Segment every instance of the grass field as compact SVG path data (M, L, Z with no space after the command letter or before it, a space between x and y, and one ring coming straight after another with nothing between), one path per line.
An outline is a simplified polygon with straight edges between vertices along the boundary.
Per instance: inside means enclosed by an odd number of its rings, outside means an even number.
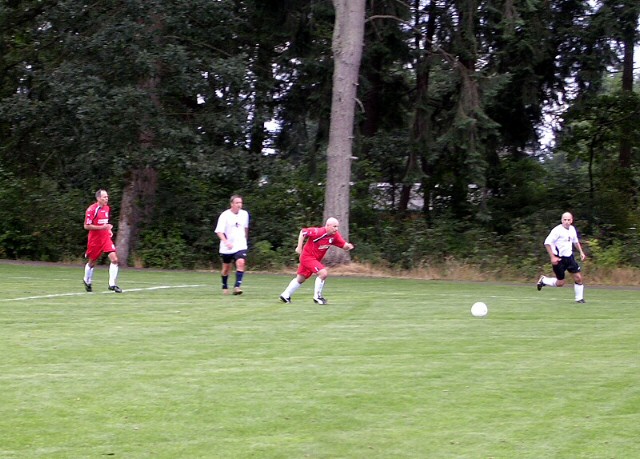
M217 273L121 270L120 281L124 294L106 292L107 269L96 269L93 294L83 293L81 267L4 264L0 265L0 458L621 458L640 458L640 294L639 290L585 288L586 305L573 303L573 288L535 290L535 286L377 278L330 277L324 290L330 304L322 307L311 302L312 283L305 284L287 305L277 298L292 276L247 273L243 296L221 296ZM469 307L477 300L489 305L488 317L472 318Z

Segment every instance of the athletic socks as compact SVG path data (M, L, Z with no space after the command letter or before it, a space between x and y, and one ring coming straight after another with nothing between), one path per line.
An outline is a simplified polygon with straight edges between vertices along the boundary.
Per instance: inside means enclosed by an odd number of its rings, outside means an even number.
M84 273L84 281L87 285L91 285L93 276L94 268L90 267L89 263L88 262L85 266Z
M286 298L290 298L297 289L300 288L301 284L297 282L297 278L296 276L289 284L282 294L282 296Z
M118 271L119 269L117 264L113 263L111 263L109 267L109 287L117 285L117 281Z
M575 301L579 301L584 299L584 284L574 284ZM557 287L557 278L547 277L543 277L541 280L544 285L546 286Z
M324 285L325 281L321 279L317 276L315 280L314 293L314 298L321 298L322 296L322 292Z
M235 287L240 287L242 283L243 279L244 272L236 271L236 278Z
M223 275L221 276L222 284L222 289L227 290L228 288L228 275Z
M298 283L297 277L292 280L284 291L281 296L285 298L289 298L300 288L302 284ZM314 298L322 297L322 293L325 281L316 276L314 287Z

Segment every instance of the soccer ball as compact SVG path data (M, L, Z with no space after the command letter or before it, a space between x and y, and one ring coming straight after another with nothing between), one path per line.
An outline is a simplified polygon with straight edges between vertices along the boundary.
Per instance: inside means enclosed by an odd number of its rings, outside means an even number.
M486 304L482 302L477 302L472 305L471 310L471 314L475 317L482 317L486 316L488 312L488 308Z

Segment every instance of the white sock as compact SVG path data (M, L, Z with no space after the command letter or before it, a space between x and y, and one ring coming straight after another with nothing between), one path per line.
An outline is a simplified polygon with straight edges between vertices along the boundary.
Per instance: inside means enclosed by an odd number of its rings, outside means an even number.
M314 289L314 298L317 298L322 297L322 292L324 285L325 281L321 279L318 277L316 277Z
M578 301L583 299L584 284L574 284L575 300Z
M94 269L89 266L88 262L85 266L84 273L84 280L86 284L90 285L92 282L93 273Z
M301 284L297 282L297 278L294 278L289 284L287 288L284 291L281 296L285 297L286 298L290 298L297 289L300 288Z
M113 286L117 285L116 280L117 282L118 269L118 265L114 263L111 263L109 267L109 286Z
M556 287L557 285L557 278L547 277L545 277L547 276L543 277L542 282L544 285L549 286Z

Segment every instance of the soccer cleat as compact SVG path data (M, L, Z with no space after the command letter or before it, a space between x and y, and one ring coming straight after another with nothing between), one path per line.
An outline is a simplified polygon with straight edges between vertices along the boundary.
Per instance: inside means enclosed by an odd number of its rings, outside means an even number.
M324 305L327 304L328 304L328 302L324 297L320 296L318 297L314 297L313 300L315 303Z
M233 295L240 295L244 292L239 288L241 287L235 287L233 293Z
M109 286L109 290L114 291L116 293L121 293L123 292L121 288L117 286L113 285L115 286Z
M92 292L92 285L87 283L83 280L83 282L86 292Z
M539 280L536 285L537 286L537 290L540 291L543 287L544 285L543 280L544 276L541 276L539 279Z
M228 295L229 293L229 292L228 288L223 288L222 291L224 295Z
M587 302L583 299L579 299L581 300L576 300L576 303L580 303L583 304Z
M279 299L284 303L292 303L291 298L284 297L283 295L280 295Z

